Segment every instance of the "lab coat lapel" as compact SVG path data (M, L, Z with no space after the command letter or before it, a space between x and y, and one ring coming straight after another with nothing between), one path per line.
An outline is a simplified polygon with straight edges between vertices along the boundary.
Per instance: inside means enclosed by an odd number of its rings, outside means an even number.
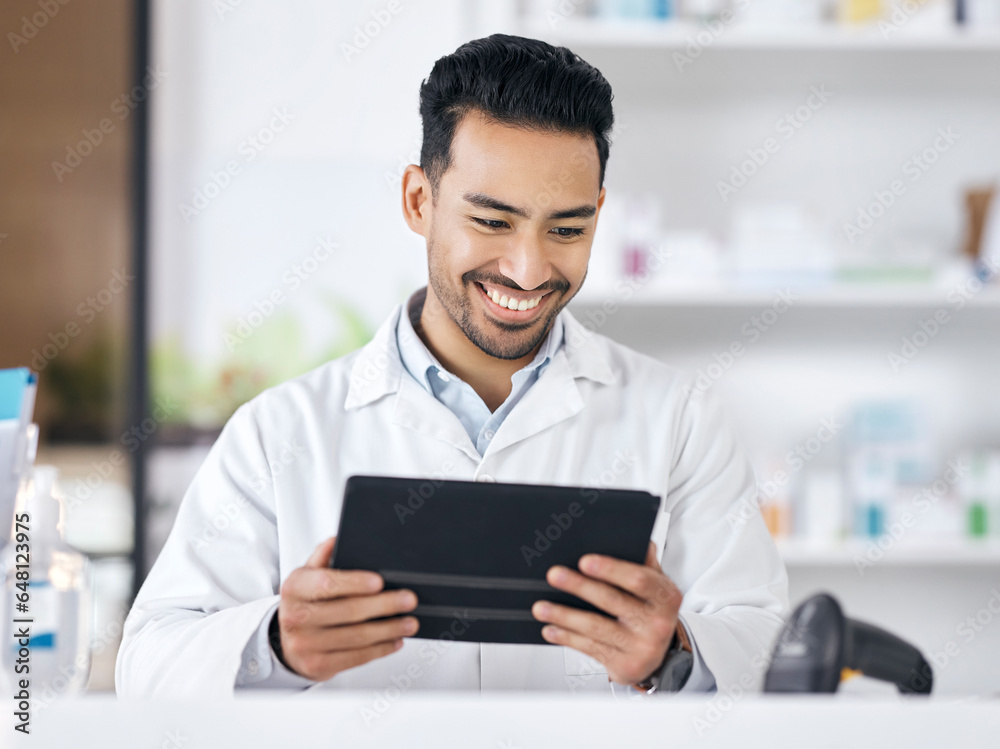
M565 350L561 348L542 372L537 380L527 391L524 396L510 412L501 424L487 450L487 454L492 453L526 439L553 425L572 417L583 409L584 402L570 369Z
M405 375L401 378L393 412L393 423L419 432L435 439L441 440L464 453L478 464L482 458L459 419L451 410L423 388L409 376Z
M489 454L526 439L551 426L574 416L584 408L585 403L575 379L584 378L601 384L611 384L618 381L604 353L594 340L593 336L567 309L560 312L564 327L564 340L551 361L522 399L504 420L487 450Z

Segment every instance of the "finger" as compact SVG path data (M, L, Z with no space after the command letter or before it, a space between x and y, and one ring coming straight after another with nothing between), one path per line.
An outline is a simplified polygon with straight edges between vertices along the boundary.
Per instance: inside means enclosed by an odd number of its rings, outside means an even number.
M309 626L324 627L332 627L362 622L412 611L417 606L417 596L410 590L392 590L369 596L355 596L310 604L315 607L315 615L310 617Z
M612 660L620 651L613 647L593 640L585 635L553 625L546 625L542 630L542 637L551 643L570 647L581 652L602 663L605 667L609 667Z
M332 536L319 544L309 557L304 566L310 568L323 568L328 567L334 545L337 537Z
M595 641L603 642L620 649L631 634L615 620L604 615L546 601L536 601L531 610L535 618L584 635Z
M641 607L642 602L637 598L618 588L557 564L547 572L547 580L553 587L571 593L613 616L621 618L635 615Z
M403 644L402 638L388 642L379 643L369 647L351 651L339 651L332 653L316 653L303 659L308 666L308 672L300 672L302 675L317 681L329 679L336 674L362 665L373 660L390 655L400 649Z
M416 617L408 616L379 621L347 625L326 629L314 639L316 649L323 652L331 652L362 649L378 643L385 642L413 635L419 629L419 623Z
M593 554L586 554L579 560L579 568L587 576L606 582L632 594L639 599L646 600L653 598L658 586L665 577L661 572L642 565L608 556Z
M281 596L311 602L358 595L370 595L381 590L383 583L381 576L373 572L362 570L347 570L301 568L292 572L282 585Z

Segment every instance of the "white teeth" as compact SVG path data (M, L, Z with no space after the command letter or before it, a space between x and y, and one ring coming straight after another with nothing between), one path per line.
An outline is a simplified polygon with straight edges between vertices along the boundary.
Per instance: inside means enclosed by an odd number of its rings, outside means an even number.
M511 310L522 311L537 307L543 297L539 297L531 300L519 300L500 293L494 290L487 290L486 293L491 300L500 306L505 307Z

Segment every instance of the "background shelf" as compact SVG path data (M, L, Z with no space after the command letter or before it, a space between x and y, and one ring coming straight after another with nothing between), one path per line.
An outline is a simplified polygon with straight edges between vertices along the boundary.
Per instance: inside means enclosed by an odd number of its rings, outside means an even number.
M901 541L883 551L883 556L877 560L869 559L866 555L871 548L879 549L871 540L853 539L837 544L823 544L795 539L780 539L776 542L785 565L800 567L854 567L865 564L913 567L940 566L996 566L1000 572L1000 539L926 542Z
M837 285L809 288L791 284L796 295L795 306L824 307L852 307L903 309L957 309L957 299L965 300L964 308L1000 310L1000 287L986 287L968 298L955 296L952 288L877 284ZM691 285L671 287L657 286L640 287L626 292L625 287L585 287L574 301L577 305L596 308L611 300L622 306L637 307L753 307L770 305L775 300L775 291L789 286L776 279L774 285L764 288L749 288Z
M568 45L635 48L640 47L685 51L693 42L700 47L742 51L777 50L785 52L813 52L822 51L843 52L866 50L891 52L898 50L933 51L1000 51L1000 32L964 29L955 27L933 31L902 29L885 35L877 26L849 28L834 25L809 27L795 26L780 27L724 25L715 24L716 32L699 24L683 21L667 21L661 22L563 18L551 24L544 20L532 19L525 23L527 35L545 38L557 38Z

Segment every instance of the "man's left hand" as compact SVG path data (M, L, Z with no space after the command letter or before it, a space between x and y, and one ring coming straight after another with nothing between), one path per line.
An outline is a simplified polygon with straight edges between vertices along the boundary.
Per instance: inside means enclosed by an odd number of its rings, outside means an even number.
M604 555L586 554L578 562L579 571L558 565L549 568L546 578L549 584L589 602L609 616L541 600L534 603L532 613L537 620L550 623L542 629L542 635L548 642L571 647L601 662L606 668L610 680L617 683L634 685L649 677L662 663L678 626L678 613L683 594L663 572L657 560L655 543L650 542L645 564L641 565Z

